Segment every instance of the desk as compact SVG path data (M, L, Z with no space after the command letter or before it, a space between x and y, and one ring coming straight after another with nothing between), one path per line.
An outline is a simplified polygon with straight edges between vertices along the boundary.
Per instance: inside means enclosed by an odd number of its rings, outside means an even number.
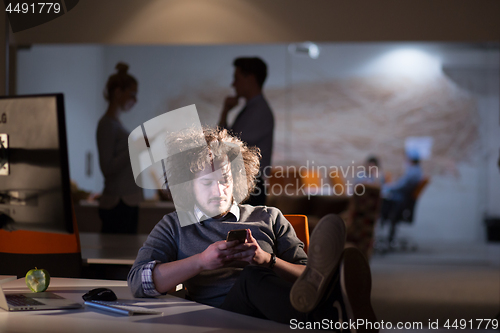
M205 332L234 332L240 330L247 332L278 332L289 331L289 326L270 321L237 314L168 295L152 299L134 299L124 281L91 280L81 279L53 278L48 290L69 299L83 303L81 296L89 290L98 287L107 287L113 290L120 301L161 311L164 315L122 316L88 307L82 309L68 310L9 312L0 309L0 332L4 333L11 332L21 333L26 332L32 333L45 332L77 333L82 332L102 333L153 332L186 332L190 333ZM23 278L2 284L4 292L28 292Z
M126 280L131 267L135 261L138 251L142 246L148 236L146 235L129 235L90 233L80 233L83 267L83 277L88 278ZM175 294L178 296L184 295L184 290Z
M147 235L107 234L80 232L80 239L83 264L83 277L88 278L126 280L128 273L136 258L138 251L147 238Z
M10 281L16 280L17 278L17 276L9 275L0 275L0 284L6 283Z
M136 235L120 234L103 234L99 233L79 232L82 256L84 264L108 264L129 265L133 264L137 255L138 251L142 246L148 236L140 234Z
M139 204L139 212L138 233L148 235L154 227L163 217L165 215L176 210L173 202L156 202L144 201ZM82 200L78 204L74 206L75 214L80 232L101 232L101 221L98 214L98 202L94 201L90 202Z

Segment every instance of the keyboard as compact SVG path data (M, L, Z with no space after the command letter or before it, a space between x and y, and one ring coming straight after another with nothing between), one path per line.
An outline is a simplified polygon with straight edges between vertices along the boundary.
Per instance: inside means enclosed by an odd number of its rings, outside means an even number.
M133 316L134 315L152 315L163 314L163 312L145 308L144 307L136 306L113 301L85 301L84 303L89 306L103 310L125 315Z
M44 305L44 303L42 303L34 299L21 294L9 294L5 295L6 299L7 299L7 303L12 306L27 306Z

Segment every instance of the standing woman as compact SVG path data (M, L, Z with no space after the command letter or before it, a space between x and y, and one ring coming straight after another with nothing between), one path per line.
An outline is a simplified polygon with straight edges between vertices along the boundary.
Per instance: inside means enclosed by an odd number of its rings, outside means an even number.
M106 112L100 120L97 129L97 141L100 167L105 179L104 189L99 204L99 213L102 223L102 233L126 233L133 234L137 233L139 204L143 197L142 189L136 185L133 174L129 157L128 140L129 133L120 122L119 117L121 113L129 111L137 101L137 80L127 73L129 65L120 62L116 65L117 73L110 76L107 82L104 95L109 104Z

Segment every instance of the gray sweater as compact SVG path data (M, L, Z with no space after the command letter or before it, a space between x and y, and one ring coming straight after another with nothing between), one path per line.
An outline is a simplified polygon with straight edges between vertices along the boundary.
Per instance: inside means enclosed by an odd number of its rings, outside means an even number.
M235 216L231 214L232 218L219 220L210 219L203 222L181 227L176 212L165 215L161 221L156 225L139 251L135 262L128 276L128 283L134 297L149 297L144 292L142 285L142 270L147 263L155 260L161 263L184 259L202 252L212 243L225 239L228 231L235 229L251 229L252 235L258 242L261 248L268 253L274 253L283 260L297 264L306 264L307 256L303 250L303 244L297 237L293 228L278 209L270 207L261 206L237 205L240 209L240 217L237 222ZM225 297L237 279L244 266L235 263L230 266L203 272L184 282L190 297L195 301L217 307L221 305Z

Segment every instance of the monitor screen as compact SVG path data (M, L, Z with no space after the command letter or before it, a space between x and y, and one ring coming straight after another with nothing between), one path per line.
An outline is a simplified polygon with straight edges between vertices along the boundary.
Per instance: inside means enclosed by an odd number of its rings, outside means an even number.
M25 230L69 233L73 233L69 171L64 112L64 102L62 94L0 97L0 228L11 230Z

